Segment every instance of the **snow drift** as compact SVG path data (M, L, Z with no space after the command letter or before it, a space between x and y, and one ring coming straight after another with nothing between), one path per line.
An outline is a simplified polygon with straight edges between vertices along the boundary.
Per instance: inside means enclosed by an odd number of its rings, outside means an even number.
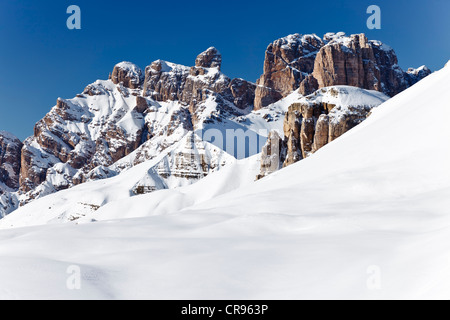
M1 250L0 298L155 298L216 299L375 298L448 298L450 294L450 215L450 150L448 146L450 131L447 120L450 115L450 67L447 66L378 107L367 120L306 159L254 183L248 184L228 193L213 194L211 199L197 203L183 209L141 218L116 220L76 225L52 225L5 230L0 231ZM125 208L145 211L155 198L161 207L177 200L161 197L165 190L130 199L121 206L107 208L110 217L119 218ZM81 290L69 290L66 286L68 267L79 266L82 280ZM1 226L20 225L21 215L20 209L0 222ZM208 184L195 193L207 192ZM212 180L219 172L206 177Z

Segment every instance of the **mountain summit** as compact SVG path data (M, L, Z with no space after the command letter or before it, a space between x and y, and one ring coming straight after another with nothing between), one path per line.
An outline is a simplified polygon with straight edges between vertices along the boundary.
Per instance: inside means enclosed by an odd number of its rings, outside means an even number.
M255 100L255 108L262 108L286 96L291 92L298 89L301 94L308 95L320 88L337 85L346 85L383 92L389 96L393 96L404 90L431 73L426 67L416 71L412 69L405 73L399 66L397 57L393 49L379 41L373 40L368 40L364 34L357 34L349 36L342 32L338 33L327 33L322 39L314 34L308 35L293 34L275 41L268 46L266 50L264 66L264 72L258 81Z

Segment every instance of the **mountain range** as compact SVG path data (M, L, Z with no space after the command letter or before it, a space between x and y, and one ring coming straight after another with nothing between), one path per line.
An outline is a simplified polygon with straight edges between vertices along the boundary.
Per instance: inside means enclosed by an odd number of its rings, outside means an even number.
M428 76L432 72L426 67L404 71L399 67L397 57L393 49L379 41L370 40L363 34L347 36L343 33L329 33L323 36L294 34L274 41L266 48L263 74L255 83L239 78L231 79L221 72L222 55L214 46L198 55L192 67L185 66L161 60L154 61L143 70L131 62L121 62L114 67L107 80L97 80L72 99L57 98L56 105L34 126L34 135L22 142L9 133L0 132L0 213L2 217L38 199L88 182L105 181L137 168L134 172L139 172L126 185L124 196L137 196L163 189L175 189L198 182L213 173L247 158L258 160L257 170L252 170L252 181L262 178L282 168L308 157L369 117L374 108ZM70 220L75 220L109 203L101 197L102 201L84 202L58 214Z
M305 152L306 158L288 165L277 161L284 168L254 181L263 167L282 153L272 152L273 143L266 142L261 153L237 159L229 154L231 162L192 184L135 195L133 191L137 183L144 185L158 174L155 165L167 157L169 149L150 160L133 165L112 177L83 183L33 201L0 220L1 261L0 284L0 299L343 299L448 299L450 292L448 265L449 259L450 153L447 142L450 136L447 120L450 115L450 61L447 66L370 110L365 121L316 150L324 140L327 115L330 123L347 114L353 104L360 105L362 100L386 98L384 93L343 85L321 88L310 96L294 92L268 107L237 118L254 130L261 124L271 124L270 136L283 149L285 124L308 122L310 110L336 103L331 111L320 114L314 131L320 133L313 142L312 153L300 147L298 157ZM72 290L67 285L75 270L79 271L81 288ZM179 150L190 140L188 134L182 139L169 150ZM201 140L205 147L220 151L216 145ZM19 142L14 137L8 136L11 148ZM289 115L275 116L284 109ZM437 115L428 121L429 114Z

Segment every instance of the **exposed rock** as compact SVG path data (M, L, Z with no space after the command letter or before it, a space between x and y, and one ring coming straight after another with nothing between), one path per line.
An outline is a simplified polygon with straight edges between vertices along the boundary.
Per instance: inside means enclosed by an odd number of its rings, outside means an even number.
M299 137L297 138L291 131L291 133L287 138L287 140L285 137L284 143L286 147L286 158L284 162L283 163L283 167L286 167L303 159L302 155L302 151L300 148L300 142Z
M430 69L429 68L425 66L422 66L416 69L412 68L410 68L408 69L407 73L409 77L409 85L411 86L432 73Z
M285 160L286 150L284 145L283 140L280 136L277 131L271 131L268 136L268 138L262 150L261 159L261 173L255 178L258 180L280 169L281 169L282 165Z
M46 180L46 175L48 168L55 164L58 160L46 154L41 152L32 146L33 138L29 138L24 141L24 145L22 151L21 158L20 185L20 191L27 192L33 189Z
M212 47L210 47L205 51L198 55L195 61L195 66L197 67L210 68L218 68L220 71L222 61L222 57L220 53L216 48Z
M136 99L136 106L134 110L139 113L144 113L149 107L149 105L146 99L140 96L137 96Z
M144 91L143 96L152 98L157 101L177 100L181 97L187 77L189 76L189 68L184 66L179 65L160 60L157 60L145 69Z
M284 97L299 87L304 77L313 72L315 56L320 48L324 45L323 41L315 35L308 35L302 36L298 34L294 34L277 40L270 44L266 50L264 65L264 71L257 83L258 85L255 94L255 109L257 110L270 104Z
M321 114L318 119L317 122L315 129L315 134L313 140L313 145L312 152L315 152L324 146L328 143L329 129L329 116L326 114Z
M13 190L17 190L19 186L19 182L21 150L23 145L21 141L17 138L8 132L0 131L0 194L2 194L4 190L2 190L2 184Z
M310 95L302 99L302 101L291 105L285 117L284 127L285 141L287 145L287 160L285 166L307 157L328 143L334 140L366 119L372 109L388 99L389 98L381 93L375 94L375 91L368 92L364 90L350 87L342 87L338 86L321 89Z
M233 103L240 109L244 109L250 106L252 106L255 98L255 93L256 85L243 79L235 78L230 83L229 87L234 98Z
M254 109L257 110L276 102L282 98L284 97L279 92L274 89L265 86L257 85L255 92L255 94Z
M337 34L328 34L328 38L329 42L320 50L316 57L313 75L317 80L320 88L329 86L340 85L348 85L383 92L389 96L393 96L407 88L408 84L405 74L398 65L397 57L393 49L377 41L369 41L364 34L354 35L348 37L342 33Z
M284 139L271 134L264 148L262 157L260 178L265 176L276 170L268 170L266 162L273 161L267 149L276 141L280 141L280 150L285 150L279 158L284 168L309 156L366 119L372 109L390 98L376 91L368 91L354 87L338 86L320 89L290 105L285 115L283 127Z
M308 95L320 88L338 85L347 85L382 92L390 96L394 96L430 74L430 70L425 67L410 70L406 73L399 67L397 57L393 49L378 41L368 40L364 34L360 34L348 36L341 32L339 33L327 33L322 40L315 35L301 36L297 34L288 36L275 41L267 47L264 65L264 72L258 82L258 86L255 93L255 109L259 109L279 100L297 88L301 94Z
M313 141L315 133L315 124L316 118L310 117L308 118L304 118L302 119L302 123L300 137L300 144L303 158L305 158L309 156L312 152L313 146Z
M144 79L142 70L134 64L129 62L121 62L115 66L111 75L110 78L113 83L116 84L122 83L126 87L132 89L136 89L141 86Z
M304 80L300 83L298 91L303 95L308 95L314 92L319 88L319 84L312 74L311 74L307 76L306 76Z

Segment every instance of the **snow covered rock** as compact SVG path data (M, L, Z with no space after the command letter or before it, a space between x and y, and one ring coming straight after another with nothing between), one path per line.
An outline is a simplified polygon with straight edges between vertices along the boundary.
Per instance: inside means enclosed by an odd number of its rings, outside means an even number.
M407 72L409 79L410 86L418 82L419 81L432 73L430 69L429 68L425 66L422 66L416 69L410 67Z
M283 128L284 138L280 146L279 162L285 167L306 158L330 142L334 140L366 119L371 110L389 99L389 97L377 91L370 91L354 87L344 86L336 86L323 88L308 96L302 97L297 101L291 104L285 116ZM257 178L261 178L277 170L267 170L266 162L273 162L273 155L263 152L261 160L261 173ZM272 145L279 139L276 134L274 141L272 132L263 150L267 150Z
M220 71L222 61L222 57L220 53L216 48L212 47L209 48L203 52L198 55L195 61L195 67L212 68L218 68Z
M176 187L195 182L222 166L226 163L210 157L214 154L221 159L227 158L221 155L224 151L205 151L197 144L191 149L195 154L192 159L183 157L183 153L172 153L180 141L198 131L207 123L211 126L229 119L246 115L251 111L254 97L255 85L242 79L232 80L220 72L221 55L216 49L210 48L197 57L196 66L188 67L161 60L156 61L146 68L144 74L139 67L129 62L121 62L115 66L109 80L99 80L87 86L83 92L72 99L57 99L56 104L45 117L35 125L33 136L25 140L19 157L17 180L7 179L16 186L16 190L9 190L19 202L4 198L3 202L24 205L46 195L63 190L88 181L112 177L139 164L163 156L157 171L168 187ZM191 165L186 162L195 159ZM186 172L193 170L191 176Z
M236 158L240 159L260 153L270 130L277 130L280 136L284 132L282 150L289 150L282 162L285 166L309 155L350 128L365 116L339 107L333 112L327 101L321 101L313 106L299 100L302 92L312 91L319 86L319 80L314 76L316 57L327 46L356 46L356 40L370 46L380 46L382 52L389 51L384 45L342 35L327 35L323 40L314 35L301 36L297 34L276 41L267 48L263 75L257 85L239 78L231 79L220 71L222 58L218 50L212 47L198 55L194 66L185 66L161 60L154 61L142 71L139 67L129 62L122 62L116 65L108 81L99 80L87 86L83 92L72 99L59 99L49 113L35 125L33 136L24 141L19 160L13 167L3 168L1 189L7 190L1 201L0 214L11 212L18 203L23 205L42 197L88 181L110 178L145 162L155 161L153 182L160 178L163 182L141 188L148 191L155 187L173 188L195 182ZM226 136L228 130L247 134L253 145L243 152L237 152L232 144L218 137L212 145L203 146L195 141L194 133L200 136L210 128ZM408 85L426 75L428 69L422 68L408 73ZM184 151L190 143L193 157L187 157ZM283 117L286 111L289 124L283 131ZM296 101L308 107L287 108ZM379 62L390 66L389 58ZM270 134L269 141L276 141L275 134ZM193 144L184 139L194 139Z
M342 32L337 33L328 33L321 39L315 35L309 35L301 36L297 34L288 36L275 41L267 47L263 74L259 80L255 100L255 108L262 108L284 97L291 91L297 89L305 96L320 88L338 85L347 85L382 92L392 97L430 74L429 68L424 67L406 72L399 67L397 57L393 49L379 41L370 40L363 34L357 34L349 36Z
M136 65L130 62L121 62L115 66L111 75L110 78L113 83L116 84L122 83L126 87L132 89L137 89L142 85L144 78L142 70Z

